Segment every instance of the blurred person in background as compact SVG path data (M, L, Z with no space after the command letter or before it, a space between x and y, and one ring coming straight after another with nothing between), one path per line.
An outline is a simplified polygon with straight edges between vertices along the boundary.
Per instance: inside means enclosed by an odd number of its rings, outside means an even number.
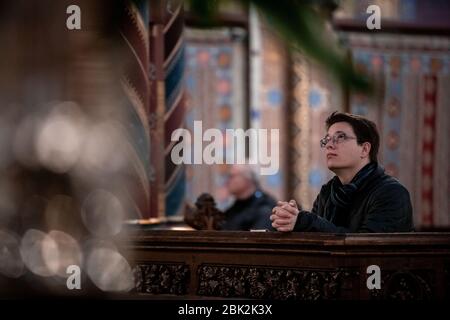
M261 190L256 173L252 169L250 165L232 165L228 175L227 187L230 194L235 197L235 202L225 212L225 221L221 229L224 230L235 230L248 231L254 229L262 229L273 230L269 219L272 209L276 204L276 200L266 193Z

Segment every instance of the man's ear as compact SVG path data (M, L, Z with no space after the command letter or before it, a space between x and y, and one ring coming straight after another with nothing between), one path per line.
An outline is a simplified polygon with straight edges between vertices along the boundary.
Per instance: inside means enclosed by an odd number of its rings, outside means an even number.
M361 157L362 158L370 157L369 156L371 148L371 144L369 142L365 142L362 144Z

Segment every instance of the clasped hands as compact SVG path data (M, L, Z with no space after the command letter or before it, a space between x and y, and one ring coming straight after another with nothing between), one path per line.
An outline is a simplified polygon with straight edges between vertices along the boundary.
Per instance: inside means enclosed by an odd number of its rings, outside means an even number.
M278 201L277 206L272 209L272 213L270 219L272 222L272 226L278 231L284 232L288 232L293 231L295 225L300 211L295 200L290 200L289 202L283 201Z

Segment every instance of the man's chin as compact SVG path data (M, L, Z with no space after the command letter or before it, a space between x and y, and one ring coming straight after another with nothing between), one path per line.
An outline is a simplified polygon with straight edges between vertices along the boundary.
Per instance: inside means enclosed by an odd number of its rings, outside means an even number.
M328 163L327 165L328 169L332 171L341 169L342 167L335 163Z

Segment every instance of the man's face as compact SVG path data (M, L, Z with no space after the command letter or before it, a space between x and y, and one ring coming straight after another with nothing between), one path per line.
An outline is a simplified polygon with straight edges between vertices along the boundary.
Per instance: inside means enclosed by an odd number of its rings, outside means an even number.
M326 157L327 165L330 170L339 169L354 168L367 158L367 146L362 145L358 145L356 136L350 124L343 122L339 122L330 126L328 130L327 136L336 138L336 142L334 144L331 138L324 148Z
M238 195L247 190L249 186L250 182L249 180L238 166L232 166L229 172L227 184L228 191L233 195Z

